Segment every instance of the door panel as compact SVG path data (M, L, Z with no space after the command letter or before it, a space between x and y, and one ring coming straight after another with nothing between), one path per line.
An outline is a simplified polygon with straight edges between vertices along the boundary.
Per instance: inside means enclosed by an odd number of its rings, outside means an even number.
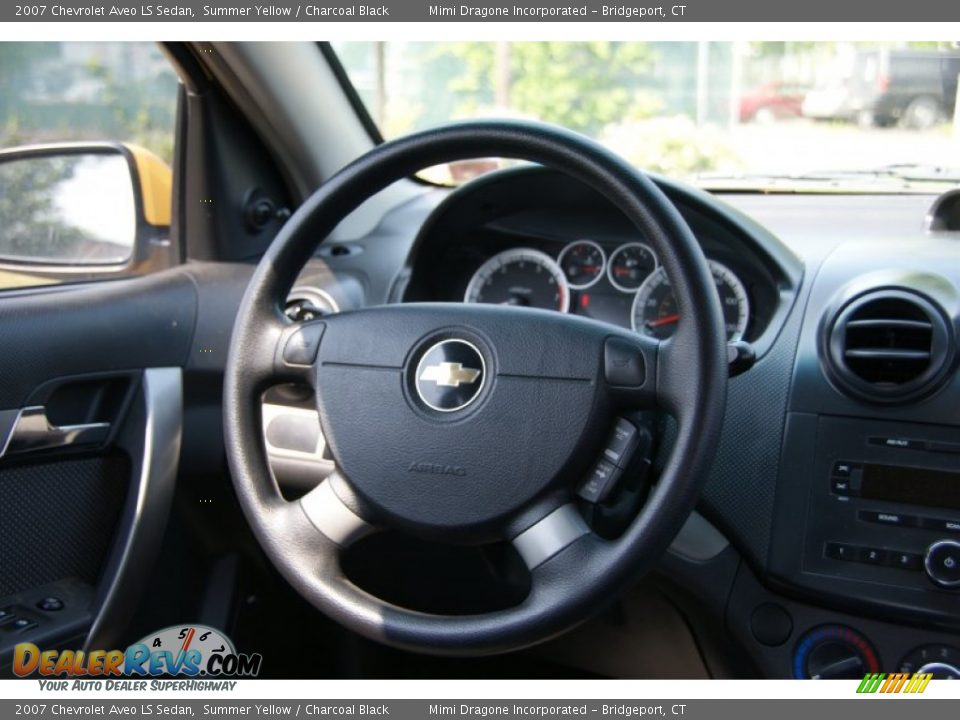
M183 270L174 270L126 280L16 291L0 297L0 493L0 668L9 667L14 644L30 641L44 648L107 648L122 632L158 551L170 508L180 451L183 399L182 371L190 355L197 309L196 284ZM62 607L47 609L44 598L61 600Z

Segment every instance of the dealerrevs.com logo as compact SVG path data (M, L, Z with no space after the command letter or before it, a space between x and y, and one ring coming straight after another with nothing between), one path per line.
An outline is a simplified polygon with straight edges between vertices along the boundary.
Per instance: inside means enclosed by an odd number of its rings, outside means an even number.
M147 636L123 650L43 650L31 643L19 643L14 650L13 672L20 677L36 675L49 678L98 678L213 677L254 677L259 674L262 661L262 655L237 653L231 640L218 630L200 625L172 626Z

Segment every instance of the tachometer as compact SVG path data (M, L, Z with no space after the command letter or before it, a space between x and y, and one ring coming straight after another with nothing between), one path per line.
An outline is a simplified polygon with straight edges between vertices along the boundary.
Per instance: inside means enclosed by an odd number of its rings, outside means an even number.
M569 305L569 286L560 267L550 256L537 250L525 248L516 248L501 252L481 265L470 280L464 298L465 302L503 304L540 308L567 312Z
M635 296L632 312L632 326L635 331L660 339L666 338L672 335L679 317L673 292L663 268L659 268L646 279ZM711 259L708 263L718 292L728 341L741 340L745 332L749 318L749 303L744 285L730 269Z
M585 289L595 284L602 276L606 267L606 255L601 246L590 240L578 240L565 245L558 258L558 263L563 271L571 289Z
M658 267L658 258L650 247L642 243L627 243L617 248L610 257L607 273L610 283L619 290L631 293L637 290L648 276Z

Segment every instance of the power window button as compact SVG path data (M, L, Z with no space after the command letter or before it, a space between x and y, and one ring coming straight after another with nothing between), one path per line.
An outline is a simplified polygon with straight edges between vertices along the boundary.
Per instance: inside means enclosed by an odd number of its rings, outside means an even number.
M22 632L37 627L37 622L27 618L17 618L4 629L6 629L11 632Z

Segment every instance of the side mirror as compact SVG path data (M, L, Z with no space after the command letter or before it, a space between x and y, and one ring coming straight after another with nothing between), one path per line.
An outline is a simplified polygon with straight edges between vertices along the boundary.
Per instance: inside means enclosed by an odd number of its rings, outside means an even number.
M179 256L170 239L172 177L171 168L153 153L137 146L107 143L24 146L0 151L0 289L23 286L139 274L175 265Z

